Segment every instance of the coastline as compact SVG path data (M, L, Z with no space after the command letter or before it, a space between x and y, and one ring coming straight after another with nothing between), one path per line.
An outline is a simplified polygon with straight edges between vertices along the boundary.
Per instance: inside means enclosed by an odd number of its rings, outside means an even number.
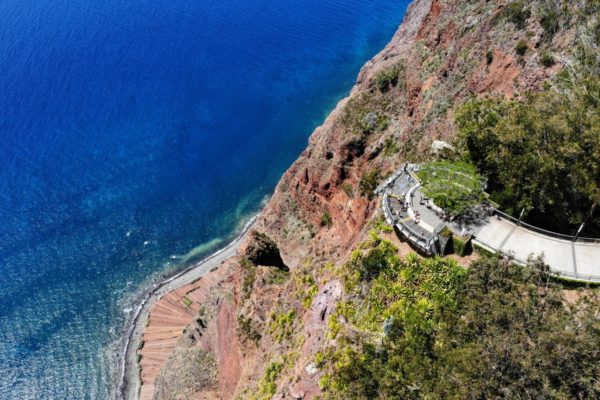
M253 226L258 214L254 214L244 225L234 239L225 246L192 265L156 283L146 290L137 303L133 313L126 325L125 334L118 356L118 375L115 398L119 400L136 399L140 386L137 364L137 351L151 307L163 296L170 291L199 279L207 273L217 268L226 260L236 255L237 250L245 235Z

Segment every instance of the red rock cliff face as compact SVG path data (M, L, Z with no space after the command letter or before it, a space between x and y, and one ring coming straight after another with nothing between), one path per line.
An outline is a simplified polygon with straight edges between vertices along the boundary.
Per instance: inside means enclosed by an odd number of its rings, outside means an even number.
M497 95L513 99L529 90L538 90L544 81L561 69L561 60L566 60L574 32L566 30L549 41L544 40L535 6L525 29L518 29L501 17L506 1L416 0L411 5L399 30L385 49L364 66L349 97L342 101L310 138L308 146L283 177L254 227L276 242L291 275L267 267L251 266L239 261L244 255L233 260L220 288L212 289L221 304L206 304L205 316L208 320L205 337L213 338L203 347L216 356L215 380L206 391L185 392L162 381L158 398L210 398L207 393L218 398L312 398L319 393L319 372L314 360L319 350L329 343L327 321L341 294L341 284L331 273L330 263L337 264L346 260L351 249L364 235L369 222L377 212L378 200L361 194L360 182L366 173L378 170L384 175L408 159L416 160L428 157L431 141L438 139L455 141L454 109L471 96ZM541 51L551 51L559 62L550 68L540 66ZM381 83L381 72L395 69L399 71L397 82L387 86ZM520 40L527 41L529 49L523 56L515 53L515 45ZM378 122L375 127L364 128L370 112ZM269 382L264 371L279 370ZM184 364L171 363L170 368L187 368Z

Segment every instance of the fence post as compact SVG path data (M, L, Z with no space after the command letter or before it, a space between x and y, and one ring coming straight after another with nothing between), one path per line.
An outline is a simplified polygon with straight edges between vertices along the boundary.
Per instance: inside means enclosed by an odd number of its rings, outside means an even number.
M581 232L584 227L585 223L582 223L574 237L573 241L576 242L577 239Z
M519 226L521 225L521 221L524 213L525 212L525 208L523 208L520 214L517 225Z

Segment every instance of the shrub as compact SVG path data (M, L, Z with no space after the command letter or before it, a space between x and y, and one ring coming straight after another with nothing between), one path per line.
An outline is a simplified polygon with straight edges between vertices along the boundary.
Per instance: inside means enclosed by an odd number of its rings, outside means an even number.
M296 315L296 310L291 310L287 312L283 312L279 314L272 314L269 328L269 332L277 342L281 342L285 339L289 339L293 333L294 329L294 323Z
M597 317L598 291L583 295L575 306L563 303L563 288L550 280L547 267L539 260L533 260L528 267L515 266L511 260L486 255L465 270L451 260L390 256L377 277L346 296L345 302L356 313L347 317L348 331L338 334L336 345L324 352L321 385L324 399L425 399L566 398L598 398L600 391L595 378L600 372L600 353L596 352L600 323Z
M486 60L488 65L491 65L494 59L494 55L492 50L489 50L486 54Z
M405 69L404 64L400 63L394 66L383 70L377 73L374 79L374 83L377 89L383 93L388 91L399 83L400 79L404 85L405 75Z
M523 99L507 102L502 99L482 99L466 103L457 113L457 125L469 151L471 159L483 174L488 177L490 195L506 212L517 216L525 208L528 222L552 230L572 234L581 223L585 222L587 235L596 235L600 228L600 222L595 205L598 201L600 169L599 159L596 155L600 150L598 131L600 127L600 103L588 97L595 87L600 89L600 80L595 76L571 89L553 89L531 94Z
M242 269L243 277L241 294L243 300L247 299L250 297L256 278L256 268L253 263L246 259L242 259L240 262Z
M333 222L332 223L332 218L329 212L324 212L326 213L323 213L320 219L320 224L322 227L326 227L328 228L332 226Z
M540 23L545 32L547 39L551 40L558 31L560 26L560 17L559 10L555 9L557 7L547 6L543 9L540 21Z
M359 183L359 188L361 196L366 196L370 200L374 197L375 191L381 180L382 179L380 170L377 168L363 174Z
M181 300L185 306L187 308L191 306L193 301L186 296L183 296Z
M463 240L454 235L452 237L452 244L453 252L458 255L462 257L463 257L472 253L473 248L472 247L472 242L470 238L466 241Z
M279 285L286 283L289 279L291 275L289 271L286 271L274 268L269 268L267 276L266 274L264 283L268 285L276 284Z
M544 52L540 57L540 64L547 68L554 66L556 62L552 54L547 52Z
M276 392L277 388L277 381L284 367L283 363L277 362L271 362L266 369L260 385L259 390L256 396L253 396L253 400L267 400L271 399Z
M353 198L354 196L353 188L351 184L346 182L342 184L342 189L346 194L348 197Z
M527 42L523 40L520 40L517 44L515 48L516 53L520 56L524 56L529 48Z
M237 320L238 324L238 328L241 335L245 338L254 342L258 342L261 338L260 334L256 328L254 322L250 317L246 318L242 315L240 315Z
M531 16L531 12L529 8L526 7L524 1L514 1L506 6L500 15L510 22L514 24L517 29L524 29L526 25L527 21Z
M340 121L350 132L362 138L364 138L372 134L386 129L389 124L389 118L385 113L385 102L381 100L381 96L377 96L372 93L364 93L353 97L348 101L344 108Z
M294 293L296 298L299 299L304 309L308 309L312 304L313 299L316 294L318 290L317 282L313 276L309 271L307 267L304 267L299 269L295 270L294 275L295 292Z
M385 140L384 145L384 149L383 154L387 157L392 157L392 156L400 151L400 149L398 145L393 137L387 137Z

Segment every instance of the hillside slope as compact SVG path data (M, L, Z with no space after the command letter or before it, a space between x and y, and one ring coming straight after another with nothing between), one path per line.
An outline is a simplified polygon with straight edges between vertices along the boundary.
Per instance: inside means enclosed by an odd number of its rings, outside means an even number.
M456 138L454 114L457 107L472 96L498 95L510 99L538 89L568 63L572 46L576 38L576 27L561 19L558 28L550 36L542 15L543 1L527 2L529 13L520 14L511 1L415 0L411 5L399 30L384 50L364 66L349 97L342 101L310 138L307 148L285 174L253 228L273 240L278 250L266 245L264 252L280 251L282 259L290 270L261 261L250 262L252 250L242 251L219 272L219 284L209 277L203 280L212 284L200 290L205 292L197 320L187 327L167 365L156 379L154 395L157 399L202 398L244 399L313 398L322 393L319 382L323 375L316 361L325 349L336 344L329 319L343 295L344 289L336 267L348 261L352 249L367 238L371 223L378 214L379 200L371 193L380 178L408 160L421 160L430 157L430 143L438 139L452 143ZM411 250L389 233L382 233L406 254ZM256 235L247 235L246 249L256 248ZM554 62L543 62L550 54Z

